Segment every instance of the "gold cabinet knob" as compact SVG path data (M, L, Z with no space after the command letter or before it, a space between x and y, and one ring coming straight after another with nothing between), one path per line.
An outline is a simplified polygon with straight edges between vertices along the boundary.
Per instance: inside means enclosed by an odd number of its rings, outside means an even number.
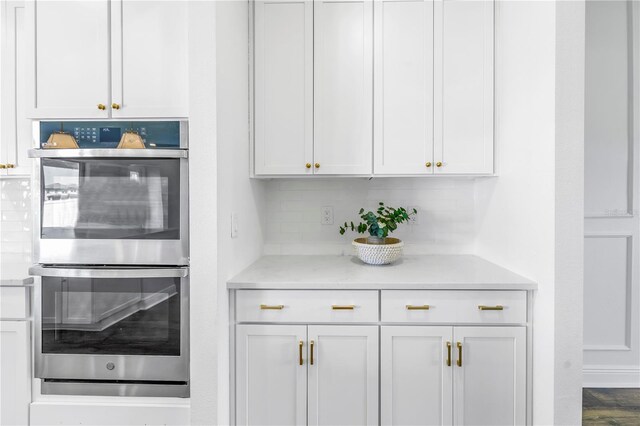
M112 106L112 109L118 110L120 109L120 105L116 103L112 103L111 108Z
M6 164L6 168L9 169L15 168L15 165L13 164Z
M4 164L0 164L0 169L6 169L7 167L8 166Z
M428 168L432 166L432 163L430 162L428 162L424 165Z
M438 167L440 167L444 164L441 162L437 162L436 165Z
M320 163L315 163L315 168L317 168L315 169L320 168Z
M100 103L100 104L97 105L98 109L101 110L106 110L106 106L105 105Z
M310 169L312 165L310 164L312 163L306 163L306 166L304 166L308 169Z

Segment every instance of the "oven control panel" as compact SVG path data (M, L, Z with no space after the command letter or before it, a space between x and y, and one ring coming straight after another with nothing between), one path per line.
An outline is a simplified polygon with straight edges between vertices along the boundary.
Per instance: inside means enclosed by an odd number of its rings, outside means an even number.
M81 122L59 122L40 121L40 146L46 143L52 133L61 131L71 134L76 140L80 148L90 149L103 148L116 148L122 137L123 133L133 131L139 134L147 149L160 148L180 148L180 121L129 121L123 122L111 121L91 122L87 121Z

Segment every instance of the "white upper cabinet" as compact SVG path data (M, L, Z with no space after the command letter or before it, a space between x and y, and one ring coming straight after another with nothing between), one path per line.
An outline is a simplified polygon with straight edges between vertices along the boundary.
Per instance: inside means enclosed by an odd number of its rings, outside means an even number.
M187 18L188 2L172 1L126 1L122 0L66 1L50 1L37 0L27 2L28 12L27 18L30 52L27 65L30 79L27 107L30 118L106 118L183 117L188 115L187 35L188 25Z
M32 51L28 56L28 70L31 77L28 99L29 116L33 118L108 118L110 112L106 107L110 99L109 88L109 2L105 0L87 1L54 1L35 0L27 1L28 15L28 27L27 33ZM99 104L105 106L103 109L98 108Z
M432 0L381 0L375 2L374 43L374 174L433 174L433 42L434 6Z
M135 1L121 0L111 2L111 74L112 78L111 91L112 114L113 118L126 117L188 117L188 1Z
M493 164L494 50L494 2L490 0L443 0L435 3L435 68L434 79L435 95L434 146L435 174L493 174Z
M455 327L454 332L456 364L454 368L454 425L526 425L526 327Z
M314 172L321 175L368 174L372 173L372 131L373 63L373 1L334 0L314 0Z
M255 17L254 33L255 105L255 174L260 175L296 175L313 174L313 2L309 0L276 0L272 1L256 1L254 5Z
M0 176L12 176L17 175L28 176L31 172L31 160L27 158L27 152L32 144L32 132L31 121L26 118L27 83L26 76L26 60L27 56L25 36L25 0L7 1L0 3L2 20L1 61L2 65L0 89L1 89L0 122Z

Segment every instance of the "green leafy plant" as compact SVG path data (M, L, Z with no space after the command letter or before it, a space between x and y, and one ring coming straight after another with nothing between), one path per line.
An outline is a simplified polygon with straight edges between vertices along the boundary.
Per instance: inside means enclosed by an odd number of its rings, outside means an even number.
M340 234L344 235L347 230L349 230L363 234L368 231L371 237L384 238L396 230L399 224L409 221L410 217L417 214L417 210L413 209L409 212L403 207L396 208L385 206L384 202L380 202L378 207L375 213L371 211L366 212L362 207L358 213L363 221L356 225L353 221L349 223L345 222L343 226L340 226Z

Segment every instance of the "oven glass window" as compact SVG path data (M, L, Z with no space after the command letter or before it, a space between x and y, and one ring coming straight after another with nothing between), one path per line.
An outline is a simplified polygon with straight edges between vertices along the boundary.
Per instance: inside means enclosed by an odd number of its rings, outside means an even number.
M181 278L74 278L42 277L42 352L53 354L153 355L180 356L181 327Z
M46 158L42 160L41 238L46 239L154 239L172 240L180 238L180 159L144 159L130 158L54 159Z

